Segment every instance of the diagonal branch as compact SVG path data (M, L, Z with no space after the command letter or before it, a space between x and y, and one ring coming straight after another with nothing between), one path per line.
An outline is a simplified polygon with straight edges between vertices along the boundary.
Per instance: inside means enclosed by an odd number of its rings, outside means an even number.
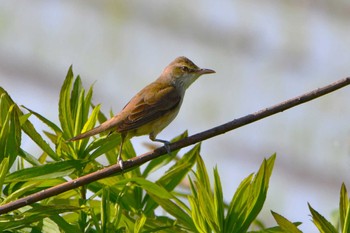
M219 135L243 126L267 117L312 100L337 90L350 84L350 76L328 85L288 100L237 119L191 136L176 142L169 144L171 151L179 149L202 141ZM166 148L163 146L149 152L133 158L124 162L124 170L123 172L118 164L113 165L76 179L47 189L19 199L15 201L0 206L0 214L4 214L24 206L29 205L49 197L54 196L67 191L90 183L109 176L118 174L125 172L141 165L151 160L167 153Z

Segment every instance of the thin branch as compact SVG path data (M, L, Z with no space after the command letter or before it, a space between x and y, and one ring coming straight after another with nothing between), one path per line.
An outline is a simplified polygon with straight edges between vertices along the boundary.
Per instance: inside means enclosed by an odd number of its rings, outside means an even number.
M202 141L227 132L267 117L312 100L346 86L350 84L350 77L347 77L324 87L312 91L264 109L252 114L250 114L213 128L193 135L169 145L171 151L179 149ZM19 199L15 201L0 206L0 214L4 214L24 206L29 205L49 197L54 196L67 191L90 183L109 176L119 174L135 168L151 160L167 153L165 147L160 147L152 151L141 155L124 162L124 170L123 172L118 164L113 165L76 179L61 184Z

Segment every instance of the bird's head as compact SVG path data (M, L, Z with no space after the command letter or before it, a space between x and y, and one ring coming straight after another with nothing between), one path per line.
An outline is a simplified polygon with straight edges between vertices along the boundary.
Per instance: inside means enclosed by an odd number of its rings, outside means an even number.
M171 83L177 87L181 88L186 89L199 77L204 74L208 74L215 73L215 71L210 69L208 69L200 68L187 58L183 56L177 58L166 67L163 72L163 77L167 77L167 79L170 79Z

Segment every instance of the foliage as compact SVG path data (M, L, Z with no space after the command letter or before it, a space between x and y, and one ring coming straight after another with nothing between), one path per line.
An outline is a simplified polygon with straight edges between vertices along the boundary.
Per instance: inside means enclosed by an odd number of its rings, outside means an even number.
M179 150L155 159L142 168L138 167L122 175L106 178L19 209L7 214L0 216L0 231L13 232L247 232L255 221L264 204L275 159L275 154L264 161L256 174L251 174L241 182L230 202L225 204L218 168L213 169L213 185L210 181L209 175L200 155L200 143L179 157ZM22 107L27 113L23 112L4 89L0 88L0 166L1 204L9 203L24 196L35 193L100 169L104 166L100 160L115 165L121 136L116 134L109 136L102 134L95 140L85 139L74 142L65 141L81 132L93 128L96 122L104 122L107 118L100 110L100 106L91 104L93 92L92 86L86 93L79 76L75 78L70 67L61 90L59 102L59 126L28 107ZM279 214L272 212L278 226L250 232L302 232L297 228L300 223L292 223ZM341 232L349 232L349 200L345 186L342 185L339 218ZM310 210L315 224L321 232L337 232L336 228L310 206ZM21 147L22 132L26 134L43 152L39 155L33 155ZM48 130L44 131L44 136L39 133L30 121L30 117L36 117L47 126ZM126 142L122 155L124 159L136 156L132 143ZM149 176L156 171L162 173L158 179L152 182ZM183 179L188 179L190 185L184 188ZM187 136L186 132L173 140L178 140Z

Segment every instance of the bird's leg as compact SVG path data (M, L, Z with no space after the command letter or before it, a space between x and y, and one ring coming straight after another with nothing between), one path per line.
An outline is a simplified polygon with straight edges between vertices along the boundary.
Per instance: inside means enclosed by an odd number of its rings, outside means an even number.
M152 141L159 142L163 143L165 148L166 148L167 153L169 154L171 153L169 144L171 143L169 141L155 138L155 136L152 132L149 136L149 137Z
M123 146L126 135L125 136L122 132L121 136L121 140L118 156L117 161L121 169L124 170L124 166L123 161L121 156L123 148Z

